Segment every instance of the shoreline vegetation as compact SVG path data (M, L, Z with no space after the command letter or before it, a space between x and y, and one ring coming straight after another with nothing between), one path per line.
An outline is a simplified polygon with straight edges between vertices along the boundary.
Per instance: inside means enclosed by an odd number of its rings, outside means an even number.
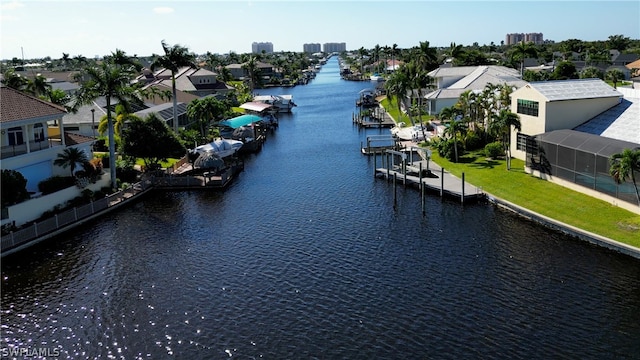
M640 215L631 212L585 194L561 186L533 176L524 171L524 161L511 158L512 166L508 172L505 159L488 159L483 155L471 152L462 156L457 164L442 158L434 149L431 160L459 178L464 171L466 181L487 193L500 198L537 213L564 223L640 249ZM387 98L380 103L396 123L409 121L407 115L400 115L395 103Z

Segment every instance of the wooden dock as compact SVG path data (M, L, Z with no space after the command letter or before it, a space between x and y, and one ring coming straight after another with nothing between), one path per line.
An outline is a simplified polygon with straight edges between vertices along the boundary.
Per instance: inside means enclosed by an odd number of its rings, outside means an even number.
M438 194L442 197L446 197L454 199L459 199L461 203L477 201L485 197L481 189L465 182L464 173L461 179L451 174L436 164L427 159L413 161L405 156L405 159L400 160L402 152L394 151L387 151L388 157L383 154L381 167L378 167L374 160L374 176L377 178L383 178L389 181L393 180L406 186L408 185L420 189L424 186L425 191ZM398 161L391 160L395 157Z
M395 126L397 124L395 122L382 107L374 107L359 113L352 115L352 122L363 128L390 128Z
M244 164L238 164L229 167L221 172L206 172L200 175L174 175L170 174L163 176L154 176L151 180L153 184L154 188L168 190L196 190L201 189L205 190L218 189L225 189L244 168Z

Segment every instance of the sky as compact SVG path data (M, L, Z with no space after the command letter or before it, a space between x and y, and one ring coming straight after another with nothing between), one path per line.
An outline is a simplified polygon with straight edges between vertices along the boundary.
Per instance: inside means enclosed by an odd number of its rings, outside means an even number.
M360 0L349 1L333 0L316 1L300 0L209 0L189 1L112 0L108 1L92 0L75 1L67 0L0 0L0 59L34 59L48 56L55 60L61 58L63 53L90 58L106 56L118 49L129 55L146 56L163 53L161 41L184 46L196 54L215 53L250 53L252 42L271 42L275 51L301 52L305 43L346 43L347 50L370 49L376 45L409 48L428 40L431 46L447 47L453 42L463 45L501 43L507 33L543 33L544 39L558 42L569 39L588 41L605 40L613 34L640 40L640 0L614 1L535 1L513 0L504 1Z

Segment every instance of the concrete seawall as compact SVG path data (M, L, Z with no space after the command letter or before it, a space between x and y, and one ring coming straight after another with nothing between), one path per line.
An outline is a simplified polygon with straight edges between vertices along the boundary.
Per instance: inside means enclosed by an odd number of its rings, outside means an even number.
M594 244L600 246L640 259L640 249L611 239L606 237L583 230L559 221L555 220L522 207L500 198L498 198L490 194L486 194L486 197L489 202L515 213L523 217L552 229L559 231L563 233Z

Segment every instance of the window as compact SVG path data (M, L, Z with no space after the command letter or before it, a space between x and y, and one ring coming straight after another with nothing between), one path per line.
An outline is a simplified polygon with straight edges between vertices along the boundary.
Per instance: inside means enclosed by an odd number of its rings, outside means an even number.
M517 99L517 113L520 114L535 116L537 117L538 116L539 104L537 101L526 100L522 99Z
M45 138L43 126L42 124L34 124L33 133L34 131L34 141L36 142L40 142L45 140Z
M79 126L67 126L63 129L65 129L65 131L78 131L80 130Z
M9 145L20 145L24 143L22 128L20 127L14 127L8 129L8 141Z

